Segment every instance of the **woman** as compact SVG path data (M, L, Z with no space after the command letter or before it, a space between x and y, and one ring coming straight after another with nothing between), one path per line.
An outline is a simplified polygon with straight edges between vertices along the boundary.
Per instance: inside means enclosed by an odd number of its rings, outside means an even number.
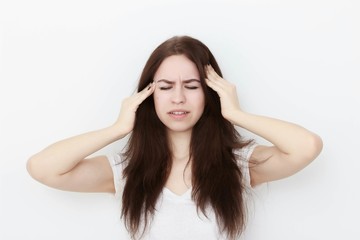
M29 159L27 167L32 177L49 186L63 190L85 192L115 192L122 204L122 218L131 238L138 239L237 239L244 230L246 214L245 196L246 190L259 184L287 177L302 169L318 156L322 148L322 141L317 135L297 125L279 120L247 113L240 108L235 86L222 78L220 69L210 50L202 42L187 36L170 38L157 47L151 55L145 66L140 79L137 93L123 101L118 119L114 124L103 129L87 133L58 142L46 148ZM124 137L131 132L130 139L124 152L114 156L98 156L89 158L88 156L109 144ZM234 125L245 129L271 142L272 146L255 145L252 141L243 139L235 129Z

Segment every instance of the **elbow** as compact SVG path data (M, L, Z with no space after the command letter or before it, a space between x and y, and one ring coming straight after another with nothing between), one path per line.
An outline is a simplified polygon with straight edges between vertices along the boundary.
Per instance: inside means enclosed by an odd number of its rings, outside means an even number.
M321 152L323 148L323 142L320 136L316 135L317 134L312 133L309 137L306 142L306 146L304 154L305 156L303 157L309 161L309 163L316 159Z
M56 188L60 188L61 185L60 185L63 180L62 178L62 174L58 174L54 169L48 158L45 157L40 154L36 154L29 158L26 164L26 168L30 176L35 180L49 187Z
M29 158L26 164L26 169L30 176L35 179L38 180L39 176L39 175L36 169L37 169L36 167L37 163L36 165L36 160L34 156L33 156Z
M26 168L30 176L34 179L41 183L46 184L48 177L46 174L45 167L41 165L41 160L36 157L36 155L30 157L27 162L26 164Z

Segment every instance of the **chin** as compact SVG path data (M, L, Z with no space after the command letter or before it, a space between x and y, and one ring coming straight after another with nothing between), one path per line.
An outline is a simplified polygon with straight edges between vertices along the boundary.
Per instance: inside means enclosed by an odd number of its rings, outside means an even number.
M183 133L187 132L191 133L193 126L182 127L178 126L177 127L171 126L167 126L167 130L168 132L177 133Z

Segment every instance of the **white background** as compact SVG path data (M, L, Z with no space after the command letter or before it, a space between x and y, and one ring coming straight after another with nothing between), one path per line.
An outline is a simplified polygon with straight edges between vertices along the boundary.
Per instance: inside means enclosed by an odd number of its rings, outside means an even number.
M258 187L254 197L254 209L246 235L247 240L277 240L360 239L359 219L360 209L359 185L360 181L359 135L360 131L360 92L356 82L360 80L360 8L358 0L317 0L287 1L283 0L223 1L156 1L74 0L50 1L0 0L1 46L0 59L0 141L0 239L88 239L120 239L118 202L109 194L70 193L51 189L31 179L24 168L28 157L55 141L112 124L117 117L121 100L133 92L142 69L149 55L156 46L173 35L189 35L199 39L208 45L217 59L226 79L237 84L239 96L243 109L253 113L275 117L297 123L319 134L324 142L324 148L320 156L304 170L289 178ZM125 142L118 142L100 152L107 153L119 150Z

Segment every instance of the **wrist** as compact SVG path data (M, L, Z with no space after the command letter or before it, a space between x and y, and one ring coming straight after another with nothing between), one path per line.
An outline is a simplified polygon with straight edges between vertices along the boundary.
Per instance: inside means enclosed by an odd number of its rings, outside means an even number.
M106 128L106 129L110 135L114 140L115 141L119 140L125 137L128 133L117 124L116 123L112 125Z
M237 110L232 111L230 115L229 113L228 116L229 117L225 118L233 124L237 126L242 127L242 124L244 120L244 118L246 115L246 113L239 109L235 109Z

